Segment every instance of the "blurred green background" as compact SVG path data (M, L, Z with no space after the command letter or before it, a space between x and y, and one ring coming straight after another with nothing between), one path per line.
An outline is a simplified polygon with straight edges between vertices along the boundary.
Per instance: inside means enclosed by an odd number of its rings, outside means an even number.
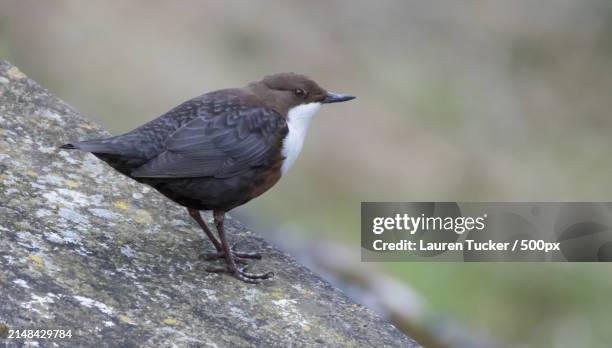
M306 263L324 273L366 304L370 303L408 333L431 346L608 347L612 344L611 320L612 266L604 264L491 264L406 263L359 265L359 209L361 201L607 201L612 198L610 150L612 146L612 1L490 1L78 1L0 0L0 57L11 61L67 102L114 133L126 132L189 98L219 88L239 86L273 72L292 71L307 74L327 89L359 96L354 102L324 108L314 121L299 161L273 190L236 212L263 234L292 250ZM371 292L363 284L385 272L399 281L392 292ZM336 253L345 257L327 262L320 261ZM322 243L333 252L319 252Z

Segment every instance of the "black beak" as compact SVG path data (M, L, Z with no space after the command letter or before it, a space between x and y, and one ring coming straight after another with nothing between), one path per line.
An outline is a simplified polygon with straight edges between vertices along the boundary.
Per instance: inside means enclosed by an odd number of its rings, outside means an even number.
M355 99L355 97L350 95L331 93L333 92L327 92L326 96L322 103L332 103L348 101L354 99Z

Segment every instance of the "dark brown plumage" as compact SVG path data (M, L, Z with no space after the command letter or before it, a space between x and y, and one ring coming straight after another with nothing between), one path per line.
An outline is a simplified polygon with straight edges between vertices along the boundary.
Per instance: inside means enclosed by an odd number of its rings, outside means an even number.
M304 76L291 73L282 73L268 76L243 88L227 89L204 94L183 103L157 118L125 134L109 138L92 140L63 145L63 149L77 149L92 153L120 172L140 182L151 186L175 202L188 208L190 215L198 222L217 250L212 256L225 259L228 271L243 281L253 282L270 277L272 273L260 274L248 273L236 266L235 258L259 258L259 254L234 252L228 246L223 227L224 213L243 204L265 192L280 179L287 139L290 129L288 115L299 106L350 100L354 97L326 92L313 81ZM213 210L220 241L212 233L200 215L199 210Z

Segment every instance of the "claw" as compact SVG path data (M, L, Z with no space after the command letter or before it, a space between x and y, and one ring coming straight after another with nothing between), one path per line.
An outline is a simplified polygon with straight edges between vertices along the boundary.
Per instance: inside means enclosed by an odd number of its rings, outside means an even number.
M256 259L258 260L262 259L262 254L255 252L243 252L235 251L236 246L238 242L236 242L231 245L232 254L237 262L241 259ZM221 251L217 251L217 252L201 254L200 258L207 261L211 261L225 258L225 254Z
M221 259L224 259L224 255L221 253L204 253L199 255L199 259L206 261L213 261ZM238 264L245 265L247 265L247 260L238 256L234 254L233 253L234 262Z
M242 281L249 283L258 284L262 280L269 279L274 277L274 272L258 273L251 273L246 271L249 266L247 265L240 268L237 268L233 271L226 267L219 266L215 267L211 266L206 268L206 272L217 273L222 273L226 272L233 275L236 278Z
M241 259L255 259L259 260L262 259L262 255L258 253L254 252L231 252L234 257L234 258ZM200 255L200 258L207 261L211 261L225 258L225 256L223 252L213 252L211 253L205 253Z

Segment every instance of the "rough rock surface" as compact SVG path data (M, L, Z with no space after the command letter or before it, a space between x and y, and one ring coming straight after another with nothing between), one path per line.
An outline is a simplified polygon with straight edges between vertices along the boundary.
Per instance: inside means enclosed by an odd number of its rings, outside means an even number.
M276 278L258 285L245 284L226 275L209 274L204 271L207 263L198 259L198 253L213 249L184 210L150 189L116 173L95 157L77 152L59 151L56 146L65 142L105 135L102 131L8 63L0 61L0 337L9 329L72 329L71 339L30 340L33 346L139 346L154 347L183 346L240 347L363 346L416 347L416 343L367 309L355 303L285 254L277 250L230 217L227 222L230 239L237 241L240 249L262 249L265 259L255 264L254 271L275 270ZM28 345L28 340L0 339L0 343L10 346Z

